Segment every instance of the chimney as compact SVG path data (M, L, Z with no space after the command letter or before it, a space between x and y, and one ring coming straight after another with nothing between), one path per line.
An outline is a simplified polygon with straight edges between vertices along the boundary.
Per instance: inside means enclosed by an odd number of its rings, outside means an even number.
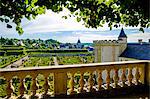
M141 45L142 43L142 39L138 39L138 41Z
M142 39L138 39L138 42L141 43L142 43Z

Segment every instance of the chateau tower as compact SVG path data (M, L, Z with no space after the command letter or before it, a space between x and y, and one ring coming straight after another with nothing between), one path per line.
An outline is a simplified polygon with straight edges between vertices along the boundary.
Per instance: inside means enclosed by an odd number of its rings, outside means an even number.
M118 40L97 40L93 41L94 45L94 52L95 58L95 62L110 62L119 61L119 57L122 52L126 49L127 45L127 37L123 29L124 28L122 28L120 33L118 37Z
M118 37L118 41L121 43L127 43L127 37L123 29L124 28L122 28L120 33Z
M120 33L118 37L118 41L120 44L120 53L119 51L120 54L126 49L127 45L127 37L123 29L124 28L122 28Z

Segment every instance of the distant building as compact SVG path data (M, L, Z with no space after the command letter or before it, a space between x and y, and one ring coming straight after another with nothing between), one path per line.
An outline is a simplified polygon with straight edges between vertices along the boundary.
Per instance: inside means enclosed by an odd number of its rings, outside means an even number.
M17 45L21 46L25 46L25 45L22 40L19 40L17 44Z
M36 48L39 48L41 46L37 43L33 43L32 46Z
M65 49L65 47L66 49L65 44L60 44L60 49Z
M95 62L110 62L119 61L136 60L150 60L150 42L144 43L143 43L140 39L138 43L127 43L127 37L123 29L124 28L122 28L120 33L118 37L118 40L97 40L93 41L94 45Z
M64 44L60 44L59 48L62 49L73 49L74 47L74 45L70 43L66 43Z
M70 43L60 44L59 47L61 49L83 49L84 46L81 42L79 38L77 42L78 43Z
M94 49L94 48L90 46L86 47L85 47L89 52L92 51L93 53Z
M81 42L79 38L76 45L77 50L78 49L82 49L84 46Z

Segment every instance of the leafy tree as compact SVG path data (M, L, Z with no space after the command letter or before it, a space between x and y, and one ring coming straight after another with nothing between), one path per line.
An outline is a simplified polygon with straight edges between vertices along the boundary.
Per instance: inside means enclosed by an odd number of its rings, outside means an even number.
M147 29L150 25L149 19L149 0L1 0L0 3L0 12L1 10L0 17L1 15L0 20L7 23L11 20L17 25L16 29L20 35L24 32L23 31L20 24L23 17L26 17L28 20L35 19L36 16L40 14L44 14L47 8L57 13L63 10L63 8L67 8L71 13L72 14L64 16L62 17L66 18L69 16L75 16L78 22L83 21L85 26L88 27L97 28L101 26L107 22L111 30L113 26L117 28L121 24L125 25L126 26L136 26L140 25L140 30L143 31L143 27L147 27ZM13 27L9 24L7 24L8 29Z
M15 42L11 39L9 40L8 38L6 45L13 45L14 43L12 42Z
M0 45L4 44L5 42L5 38L1 37L0 40Z

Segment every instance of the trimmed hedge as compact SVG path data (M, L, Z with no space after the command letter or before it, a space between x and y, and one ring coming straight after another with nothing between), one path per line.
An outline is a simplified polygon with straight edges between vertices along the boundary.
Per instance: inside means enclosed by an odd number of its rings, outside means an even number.
M21 47L18 45L3 45L0 47Z
M88 52L88 50L84 49L70 49L66 50L68 49L64 50L58 49L57 50L47 49L31 49L26 51L27 53L34 52L40 52L53 53L63 53L61 52L65 53L66 51L66 53L71 52Z
M3 55L7 52L3 51L0 51L0 56L5 56Z
M24 54L24 51L8 51L7 50L6 55L17 55Z
M0 50L24 50L24 48L22 47L4 47L0 48Z
M46 57L59 56L92 56L94 54L88 53L82 53L84 52L79 53L73 52L75 53L71 52L73 53L41 53L33 52L29 54L29 56L34 57Z

